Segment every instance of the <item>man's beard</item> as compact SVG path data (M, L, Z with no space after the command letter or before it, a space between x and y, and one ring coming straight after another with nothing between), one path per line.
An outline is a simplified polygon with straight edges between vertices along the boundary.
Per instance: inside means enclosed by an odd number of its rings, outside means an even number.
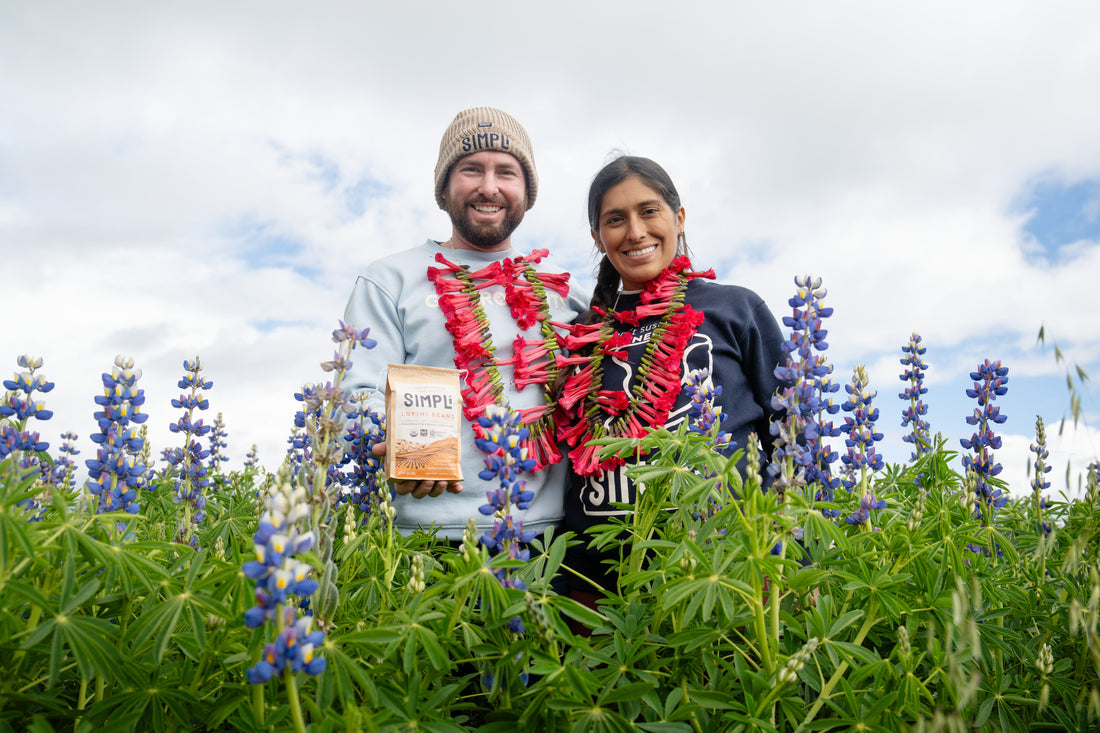
M504 206L505 217L499 225L479 224L473 222L468 212L467 201L456 205L448 199L446 210L451 219L453 226L460 236L473 246L487 249L495 247L509 237L522 221L525 211L525 201L516 206ZM496 202L484 199L473 203L500 205Z

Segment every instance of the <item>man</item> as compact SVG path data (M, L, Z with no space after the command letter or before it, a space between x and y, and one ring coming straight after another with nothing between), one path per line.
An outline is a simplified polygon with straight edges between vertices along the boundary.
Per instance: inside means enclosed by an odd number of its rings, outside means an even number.
M549 321L569 322L586 309L587 299L578 297L572 277L542 264L539 252L526 257L512 248L511 236L535 201L539 184L529 137L517 120L498 109L482 107L460 111L444 133L435 170L435 201L452 219L451 237L442 242L430 239L421 246L379 259L359 276L345 310L345 322L360 329L369 328L377 347L353 355L354 364L343 382L347 391L384 390L386 364L399 363L462 369L465 413L461 434L463 482L411 481L395 483L395 526L404 533L435 529L441 538L459 542L471 516L486 530L494 521L477 511L499 482L479 479L486 455L475 446L475 420L492 401L524 412L537 440L530 445L543 467L527 476L527 488L535 492L529 508L512 513L528 530L538 532L561 521L567 467L553 446L552 403L546 396L553 380L527 362L527 354L542 354ZM489 395L475 387L489 382L503 385L498 394Z

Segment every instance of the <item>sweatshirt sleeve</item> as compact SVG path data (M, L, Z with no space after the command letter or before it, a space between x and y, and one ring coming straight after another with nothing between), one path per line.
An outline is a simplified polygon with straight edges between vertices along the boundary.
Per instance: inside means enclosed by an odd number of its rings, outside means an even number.
M345 392L349 394L359 391L369 391L371 395L370 403L373 409L383 410L386 366L391 363L405 363L406 353L401 324L401 319L394 296L376 282L361 275L357 279L343 314L345 323L358 329L370 328L369 336L376 341L376 346L369 350L358 348L352 353L352 365L345 376L343 385Z

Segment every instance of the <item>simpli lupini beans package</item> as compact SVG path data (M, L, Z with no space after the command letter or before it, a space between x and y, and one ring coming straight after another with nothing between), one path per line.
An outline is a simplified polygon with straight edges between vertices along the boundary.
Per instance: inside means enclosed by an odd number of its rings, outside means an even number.
M460 432L462 416L459 370L403 364L389 364L387 369L386 397L387 448L385 465L387 480L433 480L462 481Z

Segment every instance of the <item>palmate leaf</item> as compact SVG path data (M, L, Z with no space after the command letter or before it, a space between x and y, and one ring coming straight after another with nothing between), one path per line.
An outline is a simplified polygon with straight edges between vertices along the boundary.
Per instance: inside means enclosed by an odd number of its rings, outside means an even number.
M202 649L206 642L206 627L205 618L208 613L225 618L226 612L224 607L212 601L198 585L199 574L204 568L207 550L192 555L188 550L172 570L171 577L179 577L185 565L187 569L177 593L170 592L163 600L153 597L148 600L141 616L130 628L131 640L136 649L155 639L154 649L155 659L161 661L176 632L182 618L188 621L190 626L190 649Z
M6 578L15 564L22 558L32 558L36 555L35 544L31 538L31 533L38 529L27 522L27 518L18 503L34 496L37 492L33 490L36 475L32 471L21 476L18 471L10 471L3 481L3 494L0 500L0 578ZM6 470L14 466L14 461L6 460L1 464Z
M189 727L201 714L195 713L199 708L199 701L194 695L177 684L172 684L162 679L153 681L111 694L88 711L87 718L98 724L100 730L125 731L159 731Z
M317 701L324 707L330 707L335 700L348 701L365 698L368 707L377 707L378 697L371 674L374 662L358 655L354 656L348 653L340 637L335 638L331 634L326 636L323 647L315 653L326 660L326 668L324 673L316 678L317 688Z
M142 590L150 592L165 575L163 567L152 558L157 554L153 550L159 548L163 549L172 547L163 543L129 543L125 545L113 545L100 541L87 531L95 519L88 519L81 522L70 520L56 525L62 549L67 556L77 556L83 558L102 578L105 586L116 586L128 596ZM126 513L115 516L133 517ZM96 515L100 518L112 515Z
M66 647L68 648L84 681L88 681L96 674L108 679L116 678L121 667L121 658L114 643L119 634L117 627L102 619L81 614L82 608L90 603L101 585L97 578L81 576L81 584L77 583L72 558L66 558L62 571L62 581L56 603L27 586L19 584L17 591L44 610L44 619L23 642L21 648L27 651L43 643L48 643L49 653L47 688L52 687L58 679Z
M167 576L160 559L175 549L172 543L156 542L134 542L121 545L104 546L111 562L105 566L104 585L118 585L123 592L129 595L141 591L150 591Z
M245 575L239 564L222 563L211 558L209 561L214 566L205 581L209 589L209 597L211 601L223 604L226 620L240 620L247 609L255 605L255 581Z

